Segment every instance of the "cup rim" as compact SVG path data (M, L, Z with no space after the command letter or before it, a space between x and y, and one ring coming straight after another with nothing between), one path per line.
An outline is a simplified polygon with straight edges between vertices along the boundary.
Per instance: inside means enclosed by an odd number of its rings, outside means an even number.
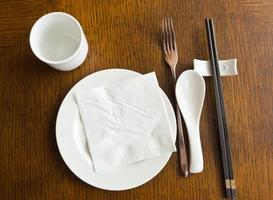
M76 18L69 14L64 12L50 12L40 17L33 25L30 32L29 39L30 46L32 51L37 58L46 63L49 64L57 65L58 64L63 64L73 59L80 50L81 47L83 43L83 39L84 35L82 28L80 24ZM50 15L62 15L68 17L73 20L76 24L80 31L81 36L80 39L80 43L74 53L68 57L62 60L54 61L55 60L50 60L45 58L39 54L37 52L33 46L33 41L32 36L34 27L38 25L39 21L40 22L49 16Z

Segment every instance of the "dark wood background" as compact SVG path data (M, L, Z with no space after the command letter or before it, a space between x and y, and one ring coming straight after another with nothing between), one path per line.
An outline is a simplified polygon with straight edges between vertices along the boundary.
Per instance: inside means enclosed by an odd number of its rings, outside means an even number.
M184 178L178 173L176 153L159 175L141 187L123 192L113 192L97 189L82 182L67 167L59 154L55 138L55 122L58 109L65 95L73 85L88 74L104 69L118 67L145 73L155 70L161 86L173 102L174 97L171 85L171 75L162 57L160 46L160 29L161 19L166 16L173 16L178 39L179 61L178 69L179 73L192 67L193 58L207 59L208 55L205 31L204 17L210 17L215 19L220 59L238 58L239 76L223 78L224 95L227 113L233 159L239 199L257 199L268 200L273 199L273 58L273 2L264 0L197 0L193 1L139 0L62 0L56 1L52 0L0 1L0 160L0 199L18 200L23 199L31 200L58 199L88 199L111 200L118 199L163 200L190 199L195 200L224 199L216 117L211 80L206 78L207 90L201 122L201 136L204 153L204 169L203 173ZM64 11L76 17L81 23L89 43L89 54L82 67L70 72L62 72L54 70L38 60L31 52L28 40L30 30L34 22L42 15L54 11Z

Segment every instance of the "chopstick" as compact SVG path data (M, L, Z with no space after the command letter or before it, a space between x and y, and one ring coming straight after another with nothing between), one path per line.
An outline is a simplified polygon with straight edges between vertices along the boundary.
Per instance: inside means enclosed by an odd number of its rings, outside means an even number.
M215 66L216 71L216 75L219 87L219 92L221 103L221 108L223 121L225 137L226 149L228 163L229 171L230 185L232 197L236 198L236 189L232 163L230 147L228 132L227 120L226 117L224 103L222 87L221 80L219 64L218 59L218 53L217 49L215 33L214 29L213 20L209 20L210 25L211 29L212 40L214 45L214 54L216 62L216 68Z
M220 76L218 57L218 55L215 36L213 23L212 19L205 19L206 24L207 36L211 63L212 69L211 68L212 73L214 89L215 98L216 102L216 109L217 113L218 125L220 140L221 151L222 159L223 171L225 180L224 183L225 187L226 197L234 199L236 198L236 189L231 157L230 147L228 134L227 121L225 113L222 86Z

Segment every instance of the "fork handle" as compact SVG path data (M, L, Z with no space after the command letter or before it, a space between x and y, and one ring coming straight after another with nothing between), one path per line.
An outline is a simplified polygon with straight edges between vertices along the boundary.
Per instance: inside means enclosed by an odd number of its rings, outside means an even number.
M188 170L188 162L187 157L186 148L184 140L182 124L182 120L180 110L176 101L176 110L177 128L177 133L178 149L179 163L180 169L184 176L187 177L189 173Z
M185 143L183 134L182 121L180 109L178 105L176 98L175 101L175 107L177 123L177 132L178 150L178 154L179 158L178 158L180 169L184 176L187 177L189 173L188 170L188 161L187 156ZM173 85L175 89L176 80L176 76L175 67L173 67L171 71L172 72L173 80Z

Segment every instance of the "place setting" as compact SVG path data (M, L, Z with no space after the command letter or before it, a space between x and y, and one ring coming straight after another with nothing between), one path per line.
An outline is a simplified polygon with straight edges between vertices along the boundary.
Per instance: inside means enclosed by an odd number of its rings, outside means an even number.
M207 45L209 56L208 60L193 59L192 69L183 71L181 74L177 74L179 51L175 31L175 21L170 17L162 19L161 25L161 38L162 52L159 58L163 57L166 63L160 67L170 68L167 75L173 84L172 91L175 97L173 106L168 97L159 85L156 70L142 74L136 71L111 67L107 69L92 73L77 82L68 92L60 105L56 119L56 141L60 154L68 168L80 179L86 183L97 188L113 191L120 191L132 189L141 186L154 178L165 167L173 153L177 153L179 170L178 176L182 178L190 178L204 172L207 157L203 156L201 135L203 131L200 127L202 110L206 93L206 82L211 78L213 85L213 96L207 97L209 101L215 101L216 112L212 113L218 118L214 125L218 127L219 141L219 149L221 156L223 185L226 198L236 199L236 192L235 177L233 171L229 139L228 120L225 113L227 108L224 103L221 76L231 76L238 75L237 66L237 59L219 60L213 19L204 19L204 25L206 29ZM29 38L30 46L37 58L57 70L64 71L71 71L81 66L88 54L88 42L79 21L70 14L61 12L53 12L43 16L36 21L31 30Z

